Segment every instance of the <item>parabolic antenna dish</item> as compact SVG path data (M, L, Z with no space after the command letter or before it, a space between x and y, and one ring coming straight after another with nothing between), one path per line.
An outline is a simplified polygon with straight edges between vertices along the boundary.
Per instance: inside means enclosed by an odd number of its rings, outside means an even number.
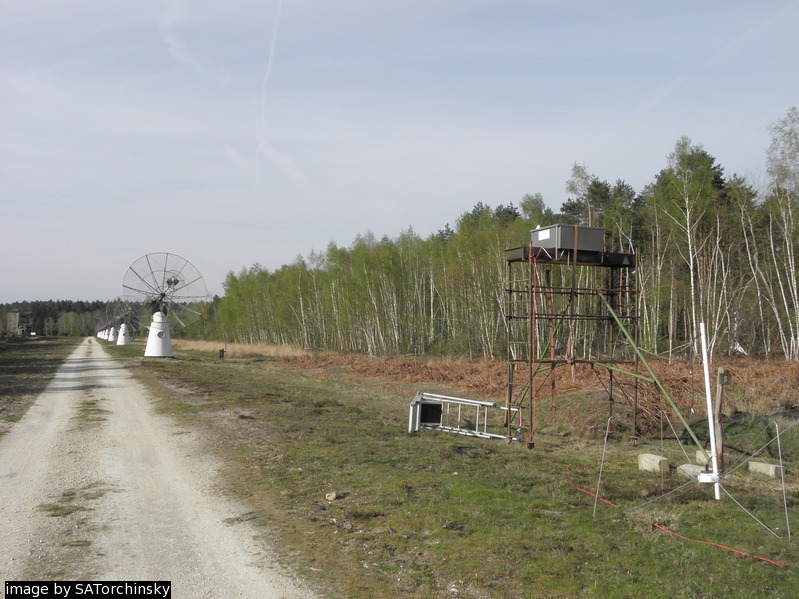
M105 326L118 326L123 323L129 323L132 317L131 310L131 304L123 297L118 297L106 304L106 310L104 322Z
M148 322L155 312L163 313L172 331L186 327L198 320L210 299L203 277L199 272L188 260L172 253L161 252L148 254L138 259L130 266L123 279L123 293L126 300L140 311L140 322Z

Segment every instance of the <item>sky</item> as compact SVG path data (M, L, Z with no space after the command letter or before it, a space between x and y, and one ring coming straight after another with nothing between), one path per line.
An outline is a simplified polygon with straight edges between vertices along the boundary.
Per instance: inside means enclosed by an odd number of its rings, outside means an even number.
M272 271L334 244L348 248L359 234L394 237L408 229L425 238L481 202L490 206L517 204L525 194L539 193L556 212L568 197L564 187L576 162L604 181L624 180L639 191L653 181L682 135L705 148L729 174L745 175L755 187L763 185L770 127L798 103L799 3L792 0L614 0L1 0L0 13L0 303L51 299L110 300L122 295L122 281L130 265L148 253L169 252L185 258L202 273L210 294L223 295L225 277L256 264Z

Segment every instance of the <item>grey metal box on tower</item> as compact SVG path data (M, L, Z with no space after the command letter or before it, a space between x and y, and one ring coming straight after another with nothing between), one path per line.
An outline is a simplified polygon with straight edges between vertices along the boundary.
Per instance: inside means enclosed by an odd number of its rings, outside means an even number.
M600 252L604 252L604 228L573 225L558 224L549 226L537 228L531 231L531 242L533 247L552 249L556 251L569 250Z

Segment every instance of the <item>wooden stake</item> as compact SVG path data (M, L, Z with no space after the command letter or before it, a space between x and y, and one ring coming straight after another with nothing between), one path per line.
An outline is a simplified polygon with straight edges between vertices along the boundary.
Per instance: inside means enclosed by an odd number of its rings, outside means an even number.
M724 468L724 454L722 421L722 410L724 386L730 381L731 375L727 373L723 367L718 369L716 391L714 402L714 412L715 440L717 455L718 472L723 472Z

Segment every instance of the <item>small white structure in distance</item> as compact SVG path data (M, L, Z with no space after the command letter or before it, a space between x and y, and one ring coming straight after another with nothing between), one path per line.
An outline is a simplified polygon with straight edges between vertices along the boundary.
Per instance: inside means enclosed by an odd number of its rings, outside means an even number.
M146 357L173 357L172 349L171 337L169 329L169 325L166 320L166 316L162 311L158 311L153 314L144 355Z
M108 340L111 342L116 342L117 340L117 331L116 327L112 326L109 330L109 335Z
M117 338L116 345L123 346L130 345L130 335L128 329L127 323L122 323L119 328L119 333Z

